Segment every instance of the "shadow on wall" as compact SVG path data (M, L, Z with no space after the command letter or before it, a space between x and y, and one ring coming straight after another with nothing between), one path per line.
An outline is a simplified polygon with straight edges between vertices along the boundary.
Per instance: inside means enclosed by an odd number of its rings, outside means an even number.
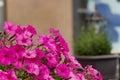
M113 42L118 42L119 38L119 35L116 29L117 29L118 25L120 29L120 15L116 14L113 14L110 9L108 5L103 3L97 3L96 6L97 11L105 18L108 24L105 30L106 33L107 31L108 38Z

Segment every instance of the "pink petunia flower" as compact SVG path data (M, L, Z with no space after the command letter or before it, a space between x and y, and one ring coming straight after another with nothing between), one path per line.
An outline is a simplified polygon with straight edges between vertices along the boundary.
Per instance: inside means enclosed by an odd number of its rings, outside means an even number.
M43 51L37 48L36 50L35 48L36 54L39 58L43 58L45 56Z
M69 80L86 80L83 74L80 74L71 72L70 71Z
M32 45L32 41L31 38L23 34L19 35L16 36L16 40L18 44L19 45L23 45L28 46Z
M24 47L20 45L16 44L18 45L11 46L15 52L17 57L19 56L23 56L23 54L25 51Z
M69 54L70 55L66 56L67 61L70 66L72 69L75 68L84 69L80 63L75 59L75 57Z
M33 63L38 65L38 67L41 63L40 58L37 56L33 58L24 58L24 64L28 64Z
M19 45L15 45L11 47L13 48L13 49L16 54L15 57L15 61L13 63L15 68L19 69L22 68L23 56L24 51L25 53L25 48L24 50L23 46Z
M9 33L9 34L14 35L16 31L16 27L15 24L14 24L10 22L5 22L4 26L4 30Z
M18 80L17 76L15 74L14 69L10 69L8 70L6 71L8 72L5 72L1 70L0 71L0 80Z
M26 29L27 32L29 32L30 36L38 34L37 33L35 29L32 25L28 25Z
M56 52L57 50L55 41L53 37L46 35L42 35L40 36L39 36L38 40L42 45L43 43L43 45L46 49L48 52Z
M70 52L69 51L69 49L67 43L61 35L59 31L60 30L53 29L55 28L50 28L49 32L51 33L51 36L56 38L56 44L58 52L63 52L63 53L66 57L66 53Z
M39 73L39 69L38 65L33 63L28 63L30 64L24 64L25 68L25 69L28 73L32 73L36 75L36 77Z
M21 69L23 66L23 58L24 57L20 56L16 58L13 64L14 66L14 68Z
M7 47L3 48L0 52L0 61L3 65L7 66L14 62L15 58L15 54L16 55L13 49L11 48L5 48Z
M90 76L88 77L91 79L96 80L100 79L98 80L103 80L101 75L100 72L93 68L91 67L93 66L89 65L87 67L87 71Z
M49 76L46 76L44 80L55 80L52 76L48 75Z
M39 74L40 75L36 76L36 78L41 80L45 80L45 78L49 76L50 72L50 71L46 65L42 64L39 68Z
M55 55L51 53L50 53L46 55L47 63L48 66L51 67L55 67L58 63L59 62L58 59L55 58L57 58L56 55Z
M0 71L0 80L8 80L7 76L7 72L5 72L1 70Z
M8 80L18 80L18 79L14 71L14 69L9 69L7 72L7 76Z
M68 78L68 77L70 73L70 71L69 66L68 68L66 64L61 64L56 67L56 71L58 75L64 78Z
M25 50L24 54L22 55L26 58L35 58L36 56L36 51L34 50Z
M86 80L83 74L76 74L79 78L79 80Z
M22 26L18 25L16 30L16 34L18 34L19 35L24 33L24 30Z

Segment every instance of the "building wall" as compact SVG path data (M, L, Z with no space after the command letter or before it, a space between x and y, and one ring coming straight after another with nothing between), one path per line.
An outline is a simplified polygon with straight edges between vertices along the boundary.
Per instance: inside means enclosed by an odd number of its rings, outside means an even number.
M6 0L6 10L7 8L6 12L7 20L13 22L17 24L23 24L25 25L30 24L36 27L39 34L47 33L49 28L52 27L54 27L60 30L62 34L67 41L70 47L71 53L73 52L73 26L72 26L73 24L72 17L73 19L72 15L73 17L72 10L72 0Z

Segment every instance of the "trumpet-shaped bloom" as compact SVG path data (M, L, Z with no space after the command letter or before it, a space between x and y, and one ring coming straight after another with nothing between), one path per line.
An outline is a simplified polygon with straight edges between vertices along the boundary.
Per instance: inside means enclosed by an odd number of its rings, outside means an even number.
M35 29L32 25L28 25L26 29L27 32L29 32L29 36L36 35L37 33Z
M14 35L16 31L16 27L15 24L14 24L10 22L5 22L4 26L4 30L9 33L9 34Z
M38 40L42 45L43 43L43 45L46 49L48 52L53 52L57 51L56 44L54 38L50 36L46 35L43 35L39 36Z
M58 75L64 78L68 78L68 77L70 73L70 71L69 66L68 68L66 64L61 64L56 67L56 71Z
M71 72L70 71L69 80L86 80L83 74L80 74Z
M8 80L7 77L7 72L5 72L1 70L0 71L0 80Z
M36 57L36 53L35 50L26 50L23 55L24 55L25 58L35 58Z
M32 41L31 38L23 34L19 35L17 35L16 40L19 46L20 45L28 46L32 45Z
M35 51L36 51L36 55L40 58L43 58L45 56L43 51L37 48Z
M13 63L15 59L15 55L16 55L13 49L11 48L5 48L7 47L3 48L0 52L0 61L3 65L7 66Z
M89 77L90 79L99 80L97 79L102 80L102 76L101 76L100 72L99 72L95 69L91 67L93 66L88 65L87 67L87 71L90 76Z
M59 31L60 30L53 29L55 28L50 28L49 32L50 32L52 37L55 37L56 43L56 45L58 52L62 52L66 57L67 55L65 54L69 52L69 49L67 43L61 35Z
M58 63L59 61L55 58L57 58L54 54L50 53L51 54L47 54L46 57L47 61L47 65L50 67L55 67Z
M70 55L69 55L67 56L66 57L67 61L69 64L71 68L75 68L84 69L80 63L76 60L74 56Z
M18 79L14 71L14 69L9 69L7 72L7 76L8 80L18 80Z
M24 31L23 27L22 27L19 25L18 25L16 30L16 34L19 35L24 33Z
M30 64L24 64L25 68L25 69L28 73L32 73L36 75L40 74L39 73L39 69L38 65L37 65L33 63L28 63Z
M10 69L8 70L6 71L8 72L2 72L4 71L0 70L0 80L18 80L17 76L15 74L14 69Z
M46 65L42 64L39 68L39 74L40 75L36 76L36 78L41 80L45 80L45 78L49 76L50 72L50 71Z

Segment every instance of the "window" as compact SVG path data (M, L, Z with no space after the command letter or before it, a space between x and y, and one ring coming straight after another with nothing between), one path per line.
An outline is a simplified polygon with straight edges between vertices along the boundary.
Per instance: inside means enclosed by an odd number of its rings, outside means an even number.
M73 4L74 2L74 9L73 7L74 11L73 9L74 13L73 11L74 15L74 26L73 24L74 30L74 39L76 40L78 37L80 31L80 27L84 25L84 22L87 11L87 0L74 0Z
M3 28L3 26L5 18L5 0L0 0L0 30L4 29Z

